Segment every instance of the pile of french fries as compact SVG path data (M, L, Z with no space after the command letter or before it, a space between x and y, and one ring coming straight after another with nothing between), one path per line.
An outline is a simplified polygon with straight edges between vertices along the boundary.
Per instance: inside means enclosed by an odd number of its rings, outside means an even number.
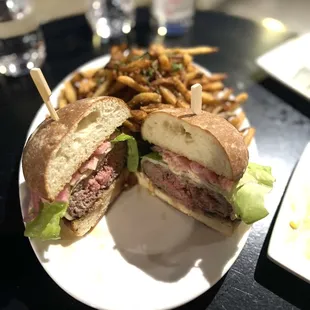
M224 73L207 74L199 69L193 62L193 55L215 53L218 49L214 47L204 46L192 48L166 48L162 45L153 44L147 50L135 48L128 49L125 45L111 47L111 58L106 67L75 73L71 80L66 82L58 99L58 107L61 108L79 99L106 95L113 96L123 99L131 110L131 117L124 124L131 132L139 132L143 121L149 113L160 109L177 107L182 108L190 108L190 89L193 84L198 83L202 84L202 109L221 116L225 118L243 134L245 142L249 145L255 133L255 128L240 129L245 117L244 111L236 114L236 110L248 99L247 93L233 94L233 89L226 87L223 82L228 76Z

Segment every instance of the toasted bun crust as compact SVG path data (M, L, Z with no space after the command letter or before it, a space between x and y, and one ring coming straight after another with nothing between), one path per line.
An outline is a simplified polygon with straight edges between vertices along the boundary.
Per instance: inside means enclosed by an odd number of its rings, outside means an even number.
M121 192L128 177L128 172L125 168L120 175L103 194L95 203L91 211L86 215L76 220L70 221L64 218L64 222L67 227L72 231L74 235L79 236L84 236L88 232L94 227L95 227L100 220L106 213L109 207L118 196Z
M204 111L198 115L194 114L190 109L167 109L151 113L145 120L141 131L143 139L149 142L183 156L206 167L217 174L225 177L231 180L237 180L241 178L248 164L248 160L249 156L247 147L244 142L243 138L236 128L223 118Z
M143 173L139 172L136 173L138 180L139 184L143 187L149 190L150 192L158 197L162 200L166 202L173 207L185 214L192 217L197 220L201 222L207 226L217 231L226 236L231 236L240 223L240 221L233 221L226 219L224 219L216 215L206 214L201 210L191 210L187 208L177 200L169 196L154 186L147 176Z
M130 112L127 106L122 100L112 97L97 97L84 99L71 104L57 111L60 120L56 121L49 118L42 122L28 140L23 152L22 165L26 182L30 189L46 199L54 200L57 195L70 180L72 176L77 170L91 155L100 144L108 137L130 116Z

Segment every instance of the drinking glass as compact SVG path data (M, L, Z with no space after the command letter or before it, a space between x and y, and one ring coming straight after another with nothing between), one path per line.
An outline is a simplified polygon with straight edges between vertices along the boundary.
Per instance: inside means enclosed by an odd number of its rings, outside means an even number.
M195 0L152 0L151 14L152 16L152 22L157 28L158 34L163 36L166 35L176 36L184 34L192 24L195 8Z
M44 38L35 15L34 6L33 2L30 0L0 0L0 74L16 77L28 73L31 68L36 67L40 67L44 61L46 56Z
M91 0L89 11L85 14L94 32L99 36L104 39L115 38L119 37L124 34L128 34L135 25L135 11L134 0Z

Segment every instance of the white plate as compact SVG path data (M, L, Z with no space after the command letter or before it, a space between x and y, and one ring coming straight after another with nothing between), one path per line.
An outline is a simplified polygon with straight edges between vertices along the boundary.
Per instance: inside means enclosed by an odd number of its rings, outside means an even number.
M278 80L308 99L310 99L310 60L309 56L310 52L310 32L299 37L290 40L277 47L261 56L256 60L257 64L269 74Z
M267 253L270 259L278 264L306 281L310 282L310 194L310 173L309 175L310 165L309 161L310 155L310 143L308 143L296 167L282 202L272 233ZM298 229L293 229L290 225L291 220L299 224Z
M189 217L177 211L149 194L143 189L137 186L122 194L108 213L90 234L74 242L65 239L60 241L44 242L37 240L30 240L33 249L45 270L58 285L69 294L82 302L95 308L104 309L144 310L153 309L170 309L186 303L202 294L215 284L229 269L237 258L247 239L249 232L249 227L242 224L233 236L229 238L224 237ZM19 174L20 198L22 210L27 205L28 193L21 168ZM104 56L88 63L77 70L81 70L100 67L106 64L110 57ZM34 119L28 133L28 137L44 118L48 111L43 105ZM62 87L63 80L54 90L52 96L52 101L56 106L56 100ZM257 156L257 149L254 140L250 148L251 159ZM65 80L71 78L70 74ZM244 125L249 125L247 120Z

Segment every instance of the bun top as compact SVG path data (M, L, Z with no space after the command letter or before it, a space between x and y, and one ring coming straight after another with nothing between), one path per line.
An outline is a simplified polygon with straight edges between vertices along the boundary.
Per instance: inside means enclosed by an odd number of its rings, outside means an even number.
M83 162L87 160L101 143L109 137L130 115L130 111L127 106L120 98L102 96L104 97L90 98L80 100L65 107L57 111L60 120L55 121L50 118L43 121L29 138L24 148L22 160L23 173L27 184L31 190L37 192L40 196L53 201L57 195L71 179L72 175L76 172Z
M181 155L204 166L219 175L235 181L240 179L245 171L248 164L249 155L247 147L240 132L227 121L221 117L204 111L198 115L194 114L190 109L167 109L151 113L145 120L141 130L143 139L151 143Z

